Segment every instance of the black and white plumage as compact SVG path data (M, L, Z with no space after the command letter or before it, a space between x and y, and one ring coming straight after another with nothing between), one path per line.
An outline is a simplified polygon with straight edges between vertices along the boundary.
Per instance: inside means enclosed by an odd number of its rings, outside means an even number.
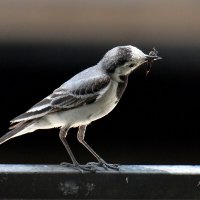
M135 69L145 62L150 62L159 58L158 56L152 56L145 54L137 48L132 46L120 46L112 49L106 53L99 63L92 67L86 69L73 77L62 85L51 94L22 114L12 120L11 121L12 125L9 132L0 138L0 144L14 137L22 135L40 129L47 129L59 127L61 130L59 135L72 160L73 164L78 165L78 163L74 157L69 147L65 138L69 129L73 127L80 127L77 135L78 139L97 159L101 163L105 164L104 160L98 156L84 140L86 126L92 122L106 115L113 110L113 109L117 104L123 93L127 85L129 74Z

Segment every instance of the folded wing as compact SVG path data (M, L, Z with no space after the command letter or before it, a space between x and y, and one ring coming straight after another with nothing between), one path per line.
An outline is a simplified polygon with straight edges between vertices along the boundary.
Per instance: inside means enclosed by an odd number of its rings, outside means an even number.
M11 120L11 123L17 123L34 119L40 118L50 113L55 112L61 110L66 110L76 108L83 105L91 103L97 100L107 90L109 86L110 80L109 76L103 75L104 76L90 78L90 79L82 81L78 80L73 80L73 87L69 83L70 87L69 88L68 84L63 84L60 88L56 89L53 93L32 107L26 112ZM17 126L15 125L12 127L14 128Z

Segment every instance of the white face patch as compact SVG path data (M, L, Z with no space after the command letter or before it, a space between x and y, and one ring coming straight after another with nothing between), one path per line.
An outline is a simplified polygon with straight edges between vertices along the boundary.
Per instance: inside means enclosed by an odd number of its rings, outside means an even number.
M141 60L139 60L135 63L131 62L127 63L124 65L116 68L114 73L112 74L112 78L117 81L120 82L121 82L120 76L127 75L129 74L145 62L145 60L143 59ZM133 64L133 65L131 68L130 65L131 65Z

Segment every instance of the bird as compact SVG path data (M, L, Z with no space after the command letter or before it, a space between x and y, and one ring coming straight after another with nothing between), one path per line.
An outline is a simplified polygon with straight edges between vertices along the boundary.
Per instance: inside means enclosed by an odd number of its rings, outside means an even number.
M117 46L108 51L97 64L82 71L74 76L52 92L51 94L36 104L24 113L11 120L10 131L0 138L0 144L1 144L13 138L41 129L60 128L59 136L72 161L71 165L79 167L80 165L73 154L67 141L66 137L70 128L78 128L77 137L78 141L88 149L93 156L97 159L99 165L106 166L110 165L102 159L86 142L84 138L85 138L86 127L92 122L105 116L113 110L121 98L127 86L129 75L140 66L145 63L151 63L156 60L161 59L161 57L157 56L157 52L153 51L153 53L146 54L136 47L129 45L125 46Z

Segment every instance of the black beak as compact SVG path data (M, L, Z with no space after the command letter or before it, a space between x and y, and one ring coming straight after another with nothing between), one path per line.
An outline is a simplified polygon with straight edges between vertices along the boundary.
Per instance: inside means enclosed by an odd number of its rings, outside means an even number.
M145 62L151 63L156 60L159 60L163 58L155 55L146 55L145 60L147 61Z
M162 58L156 55L146 55L145 62L146 60L147 64L146 77L148 75L151 69L151 67L152 63L156 60L162 59Z

